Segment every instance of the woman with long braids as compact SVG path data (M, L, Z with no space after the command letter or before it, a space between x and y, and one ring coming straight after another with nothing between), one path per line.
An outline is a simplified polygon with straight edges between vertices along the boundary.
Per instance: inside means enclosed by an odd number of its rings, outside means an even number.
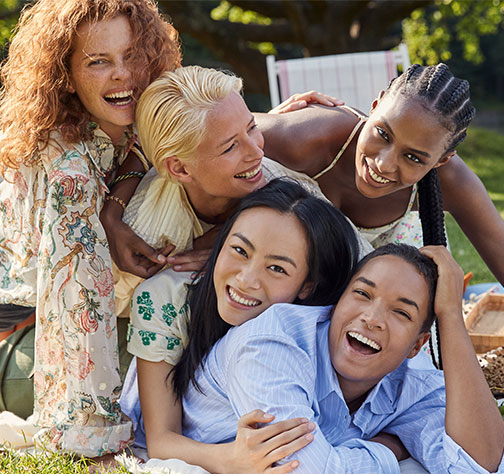
M289 167L304 172L317 180L324 194L347 215L375 247L391 242L406 243L416 246L446 244L443 210L450 212L499 281L504 284L504 222L481 182L456 153L456 148L465 138L468 125L476 112L469 98L469 82L454 77L445 63L426 67L415 64L393 81L372 104L369 117L347 107L330 108L312 107L281 115L257 115L256 119L265 136L265 153Z

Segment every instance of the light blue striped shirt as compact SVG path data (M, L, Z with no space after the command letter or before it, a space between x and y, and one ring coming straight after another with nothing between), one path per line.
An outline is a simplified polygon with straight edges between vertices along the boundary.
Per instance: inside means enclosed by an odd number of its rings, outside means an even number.
M280 304L272 307L259 317L231 330L213 348L206 359L204 369L197 372L197 380L202 393L191 384L183 400L184 410L183 433L191 438L208 443L231 441L235 437L238 418L249 411L258 408L275 415L277 421L295 417L305 417L317 423L314 440L307 446L292 456L301 462L295 473L382 473L391 474L400 472L397 460L391 451L383 445L368 440L383 431L397 435L411 454L431 473L487 473L444 432L445 403L444 377L441 371L435 370L425 354L421 353L412 360L407 359L400 367L383 378L372 390L360 408L355 413L350 414L340 389L337 378L329 357L328 332L331 307L309 307L296 305ZM504 460L499 471L504 470Z

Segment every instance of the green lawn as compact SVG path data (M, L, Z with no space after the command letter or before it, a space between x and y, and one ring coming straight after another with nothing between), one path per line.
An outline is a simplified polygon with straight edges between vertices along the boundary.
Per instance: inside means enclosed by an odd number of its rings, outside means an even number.
M489 194L500 213L504 217L504 134L475 127L469 127L467 138L457 150L459 154L484 183ZM466 273L470 271L474 273L474 277L469 284L492 281L496 281L495 277L488 269L486 265L450 215L447 215L446 222L450 245L453 255Z

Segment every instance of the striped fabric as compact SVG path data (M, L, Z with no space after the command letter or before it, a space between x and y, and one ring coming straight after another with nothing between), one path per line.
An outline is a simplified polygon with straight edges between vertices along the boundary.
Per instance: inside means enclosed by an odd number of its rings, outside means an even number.
M475 463L444 431L445 395L443 374L433 368L427 356L421 352L415 359L406 361L376 385L358 411L351 415L345 403L329 358L328 336L330 307L311 307L283 304L273 306L259 317L233 329L217 343L206 359L204 369L197 372L201 393L191 385L184 399L184 434L199 441L216 443L232 440L235 436L238 417L257 408L275 415L277 421L293 417L305 417L317 423L314 441L293 456L301 462L295 473L399 473L399 466L392 452L382 445L368 440L383 430L398 435L412 456L421 462L428 471L434 473L454 472L459 473L487 472Z

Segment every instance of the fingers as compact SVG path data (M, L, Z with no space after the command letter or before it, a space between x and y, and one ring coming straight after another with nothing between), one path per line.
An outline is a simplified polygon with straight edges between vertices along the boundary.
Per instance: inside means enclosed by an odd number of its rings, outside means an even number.
M299 94L295 94L268 112L271 114L279 114L286 113L301 109L306 107L310 104L319 104L331 107L342 105L344 105L344 101L316 91L311 91Z
M173 266L174 271L191 271L196 272L201 270L208 259L211 252L210 248L203 250L193 250L189 252L181 253L167 258L167 263Z
M315 429L316 425L312 422L300 424L291 429L284 431L263 443L263 449L267 454L265 460L269 466L270 465L290 455L306 446L313 440L314 436L311 432Z
M259 409L257 409L252 411L241 416L238 422L238 428L248 427L255 428L258 423L269 423L274 419L274 415L269 414Z
M277 466L271 467L265 470L265 473L272 474L280 474L287 473L291 472L299 466L299 461L295 460Z

